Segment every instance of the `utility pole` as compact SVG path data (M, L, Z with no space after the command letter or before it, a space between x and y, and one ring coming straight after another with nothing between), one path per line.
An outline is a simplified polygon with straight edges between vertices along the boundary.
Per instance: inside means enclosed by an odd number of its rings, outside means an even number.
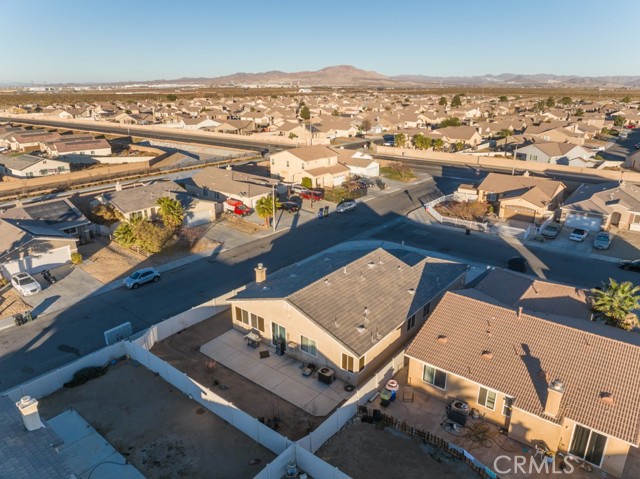
M513 177L515 174L515 167L517 156L518 145L516 145L516 146L513 157L512 175Z
M275 189L275 184L273 184L272 187L272 207L273 221L272 219L273 232L277 231L276 230L276 210Z

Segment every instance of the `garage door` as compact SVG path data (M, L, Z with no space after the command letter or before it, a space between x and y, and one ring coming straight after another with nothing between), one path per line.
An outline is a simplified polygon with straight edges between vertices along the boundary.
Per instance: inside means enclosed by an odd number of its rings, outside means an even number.
M37 273L45 269L50 269L69 262L71 252L69 246L64 247L52 250L46 253L30 255L22 259L10 262L5 264L4 268L9 275L13 274L20 271L25 271L31 273Z
M535 210L527 208L521 207L505 206L503 214L504 218L514 220L533 223L535 220Z
M568 215L565 221L565 226L573 228L580 228L585 229L589 231L600 231L602 223L602 218L598 217L575 213L573 213Z
M202 210L204 211L190 212L185 216L184 221L184 225L191 227L200 225L205 224L211 222L212 213L208 210Z

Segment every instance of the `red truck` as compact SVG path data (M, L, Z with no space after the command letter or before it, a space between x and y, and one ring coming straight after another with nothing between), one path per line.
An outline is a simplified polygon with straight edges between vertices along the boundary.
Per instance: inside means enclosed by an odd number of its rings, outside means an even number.
M304 199L308 199L314 201L319 201L324 199L324 194L322 191L312 190L305 190L301 192L300 191L299 196Z
M252 209L243 204L241 200L228 199L224 203L224 211L228 213L234 214L234 215L242 217L250 215L253 211Z

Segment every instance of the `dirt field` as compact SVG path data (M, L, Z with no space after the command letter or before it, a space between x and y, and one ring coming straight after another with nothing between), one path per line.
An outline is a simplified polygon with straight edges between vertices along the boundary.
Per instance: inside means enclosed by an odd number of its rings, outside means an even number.
M148 479L172 479L249 478L255 476L275 455L176 390L171 385L142 366L126 361L110 367L106 375L73 389L62 389L40 401L40 413L46 420L69 408L76 410Z
M0 318L10 317L17 313L24 313L27 311L32 309L28 304L23 301L19 293L12 287L8 285L3 288L0 292Z
M216 366L214 378L207 370L206 365L210 358L199 352L200 346L230 329L231 325L231 311L227 310L219 315L204 321L155 345L152 352L203 385L211 387L213 391L254 417L263 417L268 425L274 417L278 419L276 426L277 431L292 440L297 440L305 436L326 418L311 416L288 402L220 364ZM220 386L213 386L214 379L218 381Z
M443 479L478 479L477 475L463 463L415 438L408 437L390 428L381 429L378 425L360 422L357 417L320 448L316 455L355 479L385 478L426 479L432 478Z

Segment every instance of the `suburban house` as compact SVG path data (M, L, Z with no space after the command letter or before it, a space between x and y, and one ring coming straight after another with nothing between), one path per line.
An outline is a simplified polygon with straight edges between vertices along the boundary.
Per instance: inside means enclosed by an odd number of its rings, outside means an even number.
M360 384L386 360L401 348L426 319L430 311L445 291L462 287L465 282L467 265L428 257L410 248L398 245L370 250L357 249L345 244L317 254L305 260L267 275L266 270L261 264L256 269L256 281L230 299L234 327L243 331L254 331L266 343L302 362L330 368L337 377L353 385Z
M450 144L461 142L470 146L478 146L482 141L482 137L475 126L458 126L456 127L449 127L439 128L437 131L443 135L443 140Z
M519 148L516 154L518 160L528 161L551 164L566 165L571 165L572 160L581 158L585 159L594 157L594 153L580 146L571 143L549 142L538 142Z
M29 154L25 154L18 156L0 156L0 170L2 174L20 178L28 178L52 175L70 172L70 166L67 162L40 156Z
M258 200L271 194L277 182L273 179L238 171L228 168L209 167L201 170L188 179L180 180L186 190L194 196L221 203L229 198L242 201L247 207L254 208Z
M42 221L7 219L0 219L0 264L2 264L2 275L8 279L12 274L22 271L34 273L70 262L72 253L77 252L77 238L48 226Z
M446 293L405 352L408 363L408 384L444 401L462 400L486 419L504 428L509 437L530 445L542 440L554 452L570 453L616 476L622 475L628 453L640 443L640 369L621 365L640 364L640 348L636 334L589 320L585 295L574 288L536 280L513 272L495 270L485 277L476 288Z
M118 190L100 195L95 202L91 203L92 208L99 204L112 205L127 221L136 218L145 218L153 221L159 218L159 207L157 203L159 198L166 197L179 200L185 210L185 217L183 223L187 226L192 226L209 222L215 219L215 204L207 201L200 201L192 197L180 186L172 181L157 181L152 183L131 188Z
M326 146L317 145L284 150L270 155L271 162L270 167L271 176L278 178L286 182L300 183L304 177L310 178L315 187L329 187L338 186L348 179L349 173L349 168L339 163L337 152Z
M35 129L33 130L24 130L14 133L9 137L8 142L9 145L12 150L23 150L32 147L38 147L42 143L54 142L60 140L61 136L58 132L49 132L43 129Z
M555 212L563 198L566 187L562 182L541 178L526 176L517 176L494 173L489 173L478 187L478 201L492 203L499 218L510 219L535 223L541 223Z
M75 155L85 155L108 156L112 154L112 149L110 144L104 139L97 139L91 136L70 135L63 137L58 141L45 144L43 150L52 157Z
M567 198L561 207L561 219L567 227L582 228L592 231L607 230L612 226L622 230L640 231L640 185L627 182L607 182L595 184L583 184L572 194Z
M358 150L354 152L353 150L340 149L338 152L338 162L344 165L349 169L350 175L354 175L360 177L375 178L380 176L380 164L367 152Z

